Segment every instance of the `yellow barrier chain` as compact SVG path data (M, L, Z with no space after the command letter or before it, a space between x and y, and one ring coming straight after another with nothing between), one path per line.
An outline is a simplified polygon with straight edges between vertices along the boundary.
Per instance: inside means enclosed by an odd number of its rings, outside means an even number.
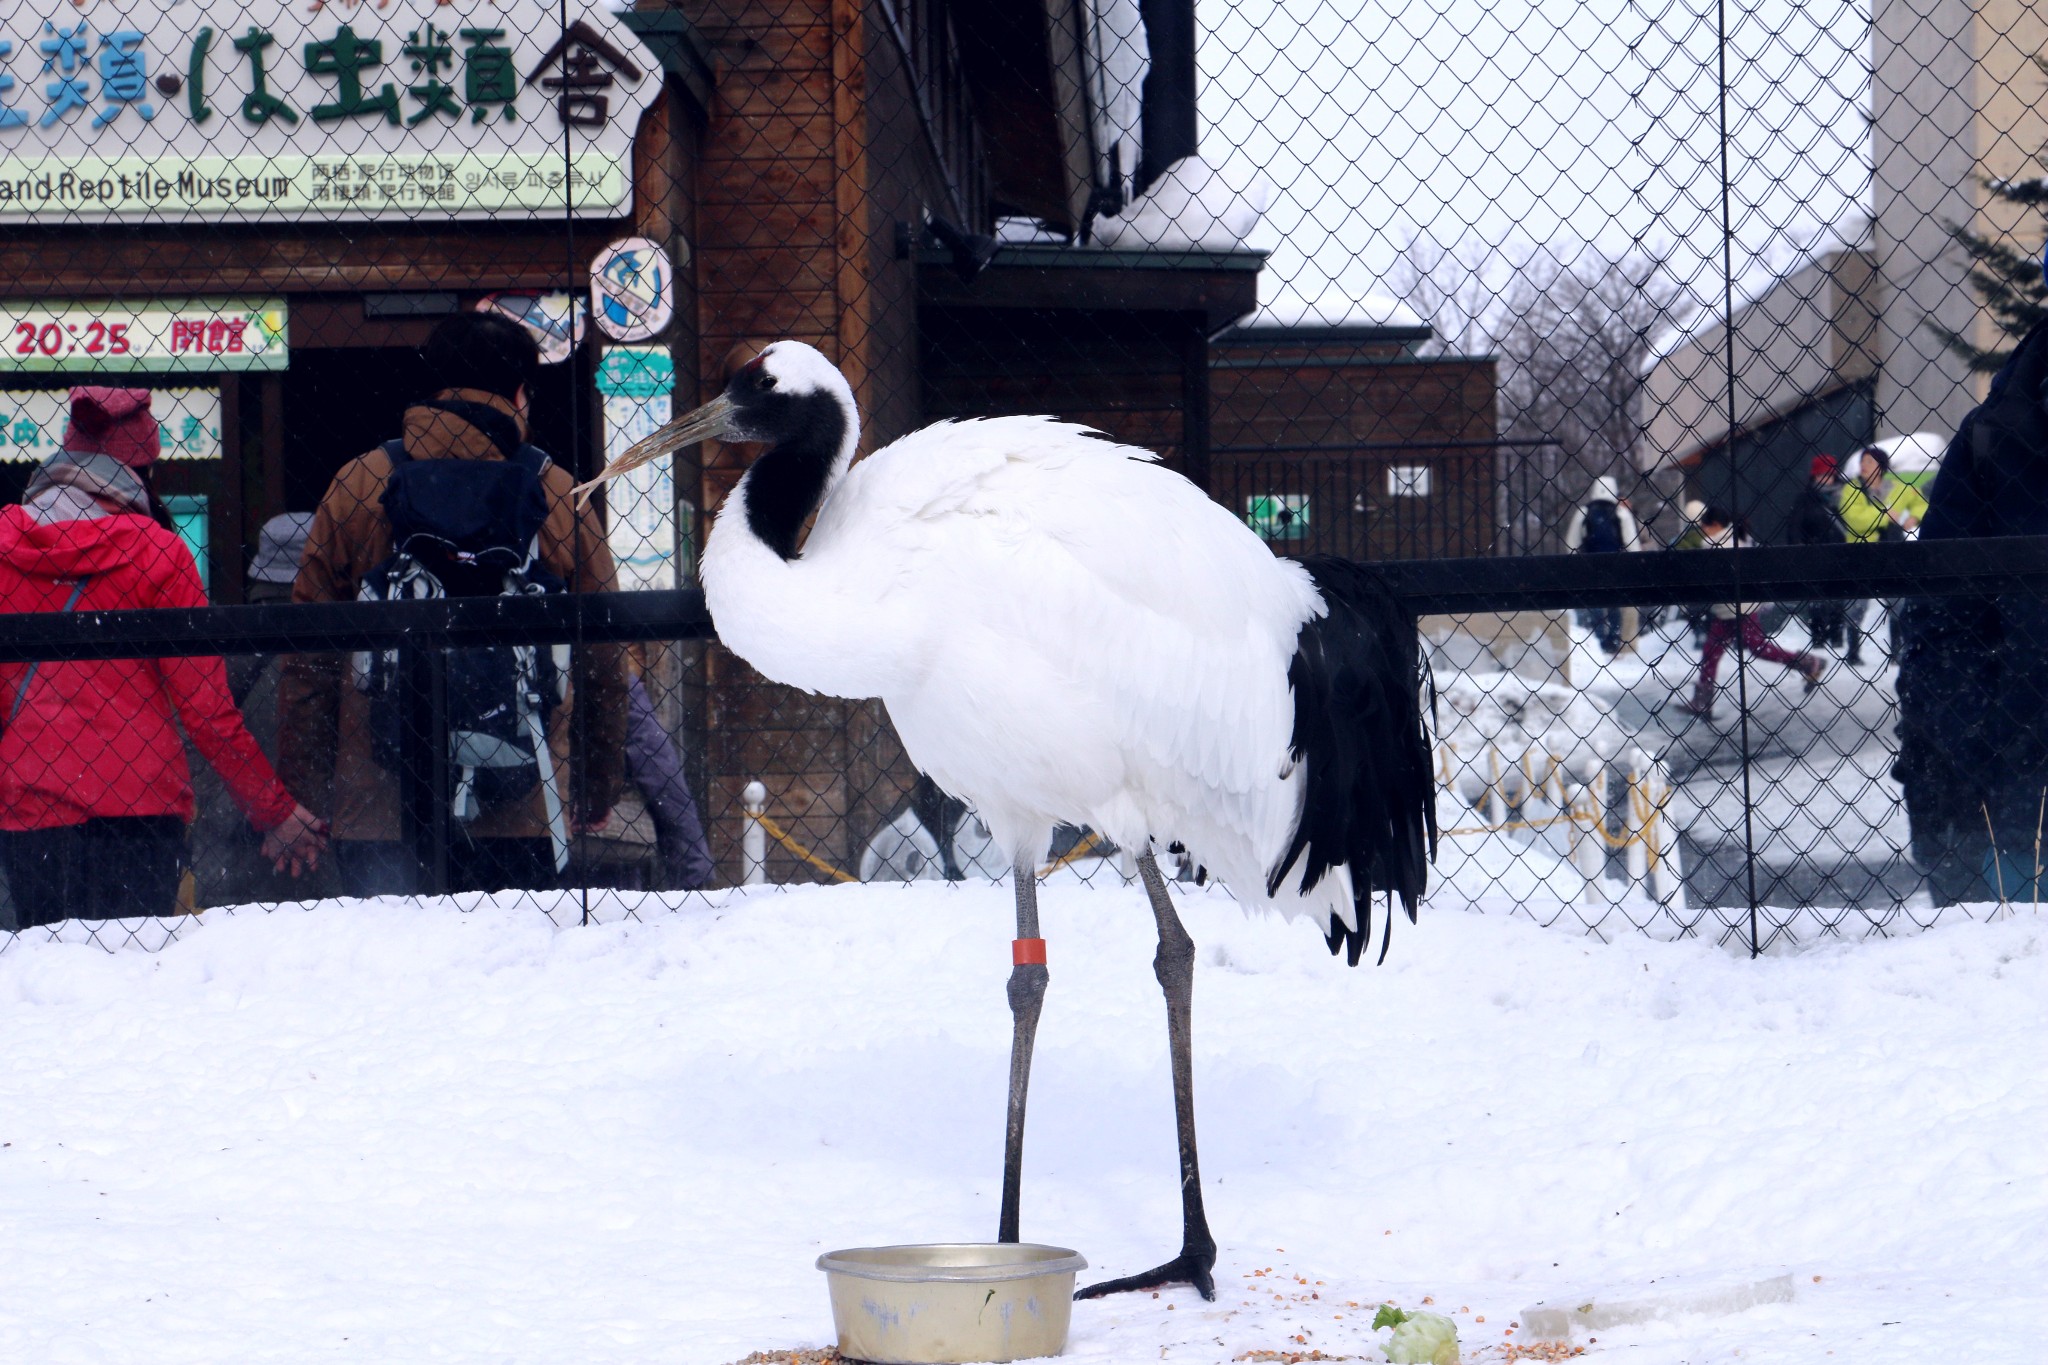
M747 818L757 822L767 834L791 853L817 870L840 882L847 883L857 883L859 879L830 864L808 849L797 843L776 823L764 814L744 813Z
M805 863L835 880L844 883L858 883L860 879L828 862L811 850L798 843L780 826L767 815L742 811L746 818L757 822L766 833L789 852ZM1090 854L1100 848L1098 836L1091 831L1067 853L1038 870L1037 875L1041 878Z

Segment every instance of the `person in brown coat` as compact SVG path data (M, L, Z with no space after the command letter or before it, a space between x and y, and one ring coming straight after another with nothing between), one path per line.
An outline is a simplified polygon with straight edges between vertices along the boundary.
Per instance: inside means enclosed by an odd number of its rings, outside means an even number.
M293 655L285 663L280 688L280 771L331 824L336 867L348 895L412 894L420 887L419 870L401 822L399 781L374 758L369 699L348 683L345 655ZM440 387L432 402L458 409L416 404L403 414L404 451L410 460L503 460L499 442L459 410L477 404L513 421L520 441L527 439L528 387L540 361L535 343L521 326L497 315L465 312L443 321L429 339L423 354ZM621 788L627 704L621 654L616 645L579 648L567 702L555 710L548 737L573 828L602 824ZM316 512L292 594L296 602L355 601L363 577L393 553L391 528L382 501L394 462L380 446L340 469ZM552 887L556 875L542 786L537 776L533 793L454 831L447 853L449 891ZM605 592L617 588L614 566L597 513L573 506L571 472L553 463L542 478L549 512L540 534L540 560L574 592ZM584 746L571 768L572 728ZM485 413L472 413L487 426L499 425Z

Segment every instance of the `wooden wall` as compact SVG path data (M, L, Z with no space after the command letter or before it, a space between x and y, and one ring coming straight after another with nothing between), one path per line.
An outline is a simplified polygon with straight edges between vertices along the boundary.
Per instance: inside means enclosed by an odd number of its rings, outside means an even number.
M1308 499L1307 531L1272 541L1283 554L1329 553L1358 558L1407 558L1489 554L1495 550L1499 477L1496 452L1495 365L1491 358L1411 356L1400 344L1365 340L1234 340L1228 337L1213 345L1210 378L1214 494L1243 515L1252 499L1283 494ZM1430 487L1426 496L1399 496L1389 481L1390 467L1429 469Z
M907 75L874 5L860 0L695 0L684 8L718 54L714 103L699 166L695 247L698 293L697 380L701 393L716 392L733 368L774 340L791 337L817 346L846 373L864 414L864 451L906 432L917 420L915 274L897 252L897 223L919 223L925 203L939 204L935 169L922 149ZM863 840L901 804L914 778L878 705L817 698L769 683L715 645L705 657L705 817L723 876L739 875L740 792L753 779L769 787L769 815L825 863L854 873ZM717 507L755 453L746 447L706 445L697 497L707 512ZM771 881L819 880L828 875L777 845L770 854Z
M1116 440L1154 450L1172 467L1185 468L1187 357L1189 341L1200 337L1200 315L1071 309L927 307L921 317L925 419L1043 412L1101 430Z
M1396 346L1344 341L1319 345L1234 342L1226 336L1211 347L1212 435L1216 448L1286 445L1340 445L1489 440L1495 436L1495 361L1486 357L1412 357Z

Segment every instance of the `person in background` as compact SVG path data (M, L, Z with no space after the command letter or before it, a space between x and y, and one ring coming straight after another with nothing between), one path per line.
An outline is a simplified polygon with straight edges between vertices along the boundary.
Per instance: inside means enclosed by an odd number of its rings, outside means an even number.
M375 758L370 699L345 683L342 655L293 655L285 660L280 693L280 766L288 780L325 802L333 820L336 862L347 896L408 895L419 889L421 872L402 828L399 780ZM504 316L474 312L453 315L436 326L422 352L438 392L404 411L402 441L407 460L499 460L528 437L528 393L540 362L529 331ZM567 823L578 832L604 825L620 788L627 707L619 648L605 643L577 650L569 698L556 710L547 738L561 790L581 798ZM339 470L315 513L292 596L301 603L355 601L363 577L392 554L392 528L382 501L397 465L381 445ZM536 776L532 792L484 815L448 848L450 891L546 889L557 882L542 782ZM540 564L575 593L615 590L615 569L597 508L574 506L571 473L559 463L549 463L542 478L547 517L538 535ZM570 781L572 721L578 711L585 745L577 754L585 781Z
M259 530L258 547L250 565L244 589L244 601L252 605L288 603L314 516L311 512L285 512L269 518ZM229 660L230 685L238 707L244 705L258 681L278 655L241 655Z
M1894 476L1889 457L1877 446L1867 446L1859 453L1855 479L1843 487L1840 498L1840 511L1850 542L1863 543L1909 540L1927 514L1928 502L1918 489Z
M264 834L264 857L295 874L316 866L326 846L324 825L279 782L231 699L223 662L218 656L0 664L0 868L7 875L17 929L66 919L173 915L195 801L180 728L222 778L251 824ZM21 504L0 509L0 611L55 612L206 606L196 563L155 496L150 469L161 447L148 389L73 388L63 446L32 475Z
M1848 541L1848 531L1841 512L1840 463L1833 455L1817 454L1810 463L1808 483L1803 487L1788 524L1790 543L1798 545L1838 545ZM1812 643L1817 647L1835 647L1847 642L1847 662L1853 665L1860 662L1862 604L1819 600L1806 605L1805 614Z
M1821 662L1810 654L1789 652L1771 641L1761 628L1754 604L1740 603L1731 604L1715 603L1710 609L1711 620L1704 644L1699 678L1692 698L1679 704L1680 711L1703 718L1712 716L1715 682L1721 656L1731 645L1757 658L1780 663L1803 675L1807 694L1818 687L1822 672ZM1700 525L1706 549L1745 548L1753 543L1725 510L1709 506L1701 514Z
M1706 509L1706 504L1698 498L1687 498L1682 504L1683 526L1667 548L1677 550L1705 548L1705 536L1700 526L1700 520Z
M1568 553L1618 553L1640 549L1640 530L1632 513L1621 499L1615 478L1604 476L1595 479L1584 504L1575 512L1564 535ZM1582 620L1593 632L1604 652L1611 656L1619 652L1622 642L1622 611L1619 607L1591 608L1582 613Z
M1698 498L1686 498L1681 505L1683 522L1680 530L1667 547L1672 550L1692 550L1706 547L1705 535L1700 528L1700 519L1706 509L1706 504ZM1679 609L1680 615L1690 629L1693 646L1698 649L1703 646L1711 618L1708 606L1688 603Z
M329 898L341 892L330 860L304 878L285 878L263 859L223 786L195 773L199 809L188 831L188 845L198 904L227 905ZM251 605L288 604L312 512L286 512L264 522L244 582L244 601ZM273 765L278 761L278 698L282 653L229 655L226 662L231 694L251 734Z
M1842 489L1841 512L1852 543L1900 542L1915 537L1928 508L1927 500L1916 487L1895 477L1888 454L1874 445L1860 451L1855 478ZM1886 600L1884 604L1893 658L1898 654L1898 603ZM1861 662L1860 633L1862 603L1852 605L1858 636L1852 641L1851 662Z
M628 651L628 711L625 755L628 775L643 798L655 827L665 889L694 890L710 887L716 873L699 813L673 739L659 718L646 682L644 660L637 651Z

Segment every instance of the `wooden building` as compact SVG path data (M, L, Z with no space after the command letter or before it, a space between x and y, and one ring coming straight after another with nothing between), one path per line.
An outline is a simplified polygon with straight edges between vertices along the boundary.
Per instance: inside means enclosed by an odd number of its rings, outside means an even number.
M1498 520L1495 367L1493 358L1417 354L1431 331L1397 305L1387 303L1372 312L1333 319L1262 312L1219 335L1211 351L1213 495L1246 518L1280 552L1372 559L1494 554Z
M0 496L16 496L33 461L55 444L39 394L87 380L153 386L168 442L159 483L198 517L188 531L217 602L241 601L244 555L270 514L313 506L338 466L394 433L400 410L425 384L416 349L439 318L494 294L541 295L587 289L592 255L610 239L637 234L687 250L698 140L709 104L711 57L680 12L664 8L615 17L605 4L572 4L567 32L553 0L292 7L265 0L209 0L171 15L87 0L18 11L17 22L52 18L51 33L11 32L9 98L20 121L0 146L0 306L11 329L37 335L121 325L136 342L130 353L11 354L4 362L13 442L0 466ZM536 439L581 470L594 448L593 349L546 369L534 403ZM91 104L73 112L45 100L32 69L49 47ZM139 30L126 49L132 81L118 80L100 53ZM690 326L696 311L685 296L676 312Z

